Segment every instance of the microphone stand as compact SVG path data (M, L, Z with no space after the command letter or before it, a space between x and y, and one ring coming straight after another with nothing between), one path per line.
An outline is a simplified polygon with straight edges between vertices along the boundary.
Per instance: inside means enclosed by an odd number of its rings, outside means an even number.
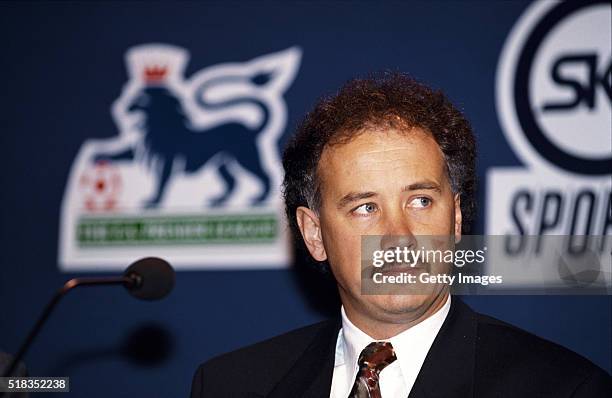
M127 273L129 274L117 277L80 278L75 278L68 281L60 288L49 302L33 327L5 372L2 377L10 377L28 349L40 331L45 322L58 303L65 294L71 290L79 286L104 285L123 285L129 289L135 288L140 286L142 282L142 278L136 273Z

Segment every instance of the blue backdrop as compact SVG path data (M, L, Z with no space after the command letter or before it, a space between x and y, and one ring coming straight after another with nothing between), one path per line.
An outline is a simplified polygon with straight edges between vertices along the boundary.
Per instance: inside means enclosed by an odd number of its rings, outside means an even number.
M60 206L72 161L85 139L111 137L118 133L108 110L127 79L123 58L127 49L138 44L160 42L182 46L191 53L187 76L202 67L225 62L247 60L296 45L301 47L303 59L297 76L285 94L289 117L286 131L279 143L281 148L299 119L321 94L333 91L352 76L386 68L399 69L445 91L467 115L477 132L479 149L480 203L485 203L485 171L492 166L516 166L521 164L504 138L497 119L494 99L495 73L502 46L513 24L528 4L524 2L440 2L394 3L344 2L333 3L241 2L187 3L3 3L0 7L0 32L4 39L0 64L4 81L0 98L0 140L2 172L0 176L0 350L14 353L50 296L65 280L80 274L60 272L57 265ZM72 292L64 299L25 359L31 375L71 377L71 396L92 398L113 396L186 397L196 365L216 355L318 320L338 309L336 299L327 284L306 270L289 269L252 271L182 271L177 274L176 289L165 301L152 303L133 300L120 288L93 288ZM611 371L611 296L588 297L568 296L502 296L465 298L475 309L502 319L575 350L607 370ZM484 204L476 224L476 233L484 230Z

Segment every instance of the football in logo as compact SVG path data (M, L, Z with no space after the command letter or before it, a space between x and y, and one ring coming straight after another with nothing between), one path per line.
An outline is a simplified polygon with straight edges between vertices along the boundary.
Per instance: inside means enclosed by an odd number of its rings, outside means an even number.
M83 196L84 200L83 204L87 211L91 212L98 211L110 211L114 209L117 203L117 198L120 193L122 185L121 177L115 168L111 166L108 162L102 161L96 164L93 168L86 171L80 178L79 182L80 188L84 191Z

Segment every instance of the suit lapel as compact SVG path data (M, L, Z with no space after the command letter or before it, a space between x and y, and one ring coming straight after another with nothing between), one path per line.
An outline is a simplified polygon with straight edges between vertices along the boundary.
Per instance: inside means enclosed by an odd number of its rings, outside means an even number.
M409 398L438 398L447 397L460 398L473 396L473 385L475 354L476 332L477 323L475 313L456 296L452 298L451 308L447 317L429 351L409 396Z
M334 319L322 328L317 335L313 338L312 342L298 360L268 396L269 398L302 397L322 397L329 396L330 392L335 358L335 351L338 334L341 326L340 319Z
M449 313L430 349L408 398L465 398L473 396L473 386L475 359L476 329L477 324L475 313L457 297L453 296ZM308 398L313 397L328 397L330 393L335 357L336 342L341 325L340 319L334 319L322 328L302 355L267 397L272 398L297 397Z

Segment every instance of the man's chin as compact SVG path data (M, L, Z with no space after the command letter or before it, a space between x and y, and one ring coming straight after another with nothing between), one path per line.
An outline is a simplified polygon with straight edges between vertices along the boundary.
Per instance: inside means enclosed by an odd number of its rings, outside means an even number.
M377 295L363 296L364 299L369 302L369 306L380 316L388 317L391 321L396 318L399 321L406 319L404 317L419 316L429 308L439 295L444 294L443 292L428 292L428 294L403 294Z

